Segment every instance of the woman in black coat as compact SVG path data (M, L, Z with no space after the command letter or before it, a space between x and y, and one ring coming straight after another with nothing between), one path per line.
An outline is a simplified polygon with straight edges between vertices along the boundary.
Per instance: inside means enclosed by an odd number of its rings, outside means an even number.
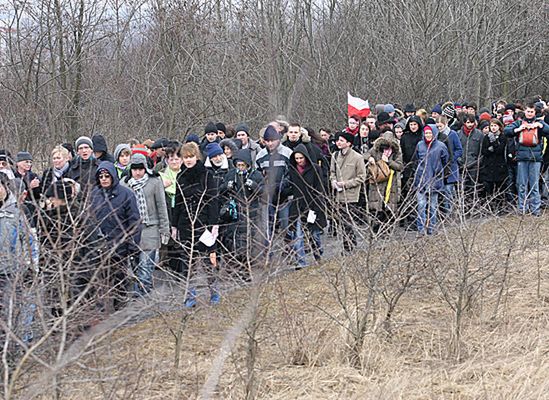
M321 240L321 234L327 223L325 210L326 204L326 195L322 181L322 172L319 166L313 163L305 146L299 145L295 149L290 158L290 181L292 193L294 197L290 207L290 223L294 245L294 249L297 255L298 266L303 267L307 265L305 257L304 238L306 234L312 247L314 257L316 261L320 260L323 252Z
M193 143L186 143L180 151L183 162L183 167L177 176L177 183L172 222L172 237L180 242L182 246L183 271L188 268L186 275L190 278L192 271L189 267L195 265L195 261L205 260L210 290L210 303L217 304L220 300L220 295L217 286L217 266L215 246L209 239L217 237L218 231L218 214L219 210L216 184L211 173L206 168L201 160L201 153L197 145ZM196 305L196 289L190 285L185 304L188 308Z
M483 183L484 190L484 194L487 200L496 207L495 211L501 212L504 206L505 194L507 187L507 182L508 172L506 156L506 139L503 133L503 123L497 119L490 120L490 132L483 137L482 150L482 157L480 173L480 178Z

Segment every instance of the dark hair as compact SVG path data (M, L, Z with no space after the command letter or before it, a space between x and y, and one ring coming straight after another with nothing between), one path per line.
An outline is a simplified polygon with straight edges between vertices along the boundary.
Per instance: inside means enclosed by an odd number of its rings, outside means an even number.
M296 127L301 128L301 125L297 122L293 121L288 124L288 128L291 127Z
M467 108L472 108L476 110L478 109L477 105L474 103L472 102L467 104Z
M315 145L320 145L324 143L324 141L320 135L320 134L316 132L313 128L305 127L311 139L312 143L317 144Z
M324 131L329 134L331 135L331 133L332 133L330 129L326 128L320 128L319 131L320 133L320 131Z
M361 118L358 116L354 114L349 117L350 118L354 119L360 123L361 122Z
M235 137L236 133L235 129L232 125L230 126L226 126L225 138L231 138Z
M463 123L468 122L474 122L476 123L477 121L474 115L468 114L466 114L463 119Z
M535 103L531 102L527 103L526 102L525 108L530 108L534 109L536 108Z
M178 157L182 158L181 153L181 146L175 147L170 146L165 149L166 157L168 158L174 155L178 156Z

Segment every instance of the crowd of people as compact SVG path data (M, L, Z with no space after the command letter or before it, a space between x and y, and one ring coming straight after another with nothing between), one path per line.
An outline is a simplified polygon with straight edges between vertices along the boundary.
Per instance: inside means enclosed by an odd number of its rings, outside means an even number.
M343 252L352 252L357 245L356 226L367 225L377 235L384 224L399 222L404 228L416 230L418 236L435 234L441 216L451 216L455 209L456 190L463 187L466 199L483 202L499 214L513 209L536 216L541 214L542 196L547 196L549 108L541 99L528 103L497 101L491 109L477 109L476 104L448 102L434 106L430 112L408 105L379 104L368 117L350 116L343 130L314 129L280 119L270 122L254 136L246 122L227 127L222 123L207 122L202 139L194 133L178 139L161 138L143 141L135 139L116 145L111 155L103 135L81 136L73 143L58 144L51 152L51 166L40 175L33 169L33 157L29 152L0 150L0 285L3 294L20 286L19 271L39 272L46 281L64 274L57 266L71 264L65 307L79 298L93 299L98 289L92 283L100 278L107 281L115 311L131 296L146 296L152 289L154 267L162 262L188 286L185 307L197 305L197 294L193 278L198 265L206 272L211 304L220 303L219 270L224 267L247 279L254 268L274 256L277 241L294 258L297 269L309 265L308 256L319 262L323 256L323 234L328 226L342 238ZM59 289L47 292L52 314L64 312L60 304L62 294ZM100 263L109 267L98 278L95 266Z

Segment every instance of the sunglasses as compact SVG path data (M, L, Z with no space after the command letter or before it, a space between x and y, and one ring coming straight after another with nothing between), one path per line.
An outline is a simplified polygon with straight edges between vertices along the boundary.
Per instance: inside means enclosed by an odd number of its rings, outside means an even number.
M111 175L109 174L99 174L98 177L100 179L107 179L111 178Z

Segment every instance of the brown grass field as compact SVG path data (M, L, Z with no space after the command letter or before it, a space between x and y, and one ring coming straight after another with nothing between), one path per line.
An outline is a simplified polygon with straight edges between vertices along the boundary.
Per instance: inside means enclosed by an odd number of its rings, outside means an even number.
M360 269L364 254L336 259L302 271L287 274L255 288L242 288L224 297L221 305L215 308L203 305L192 312L183 329L179 368L174 367L175 337L172 331L177 331L184 311L161 315L138 324L121 328L102 341L98 339L81 359L64 369L57 382L61 399L193 399L198 398L245 399L247 383L253 391L249 398L268 399L549 399L549 222L526 218L521 225L515 216L500 222L479 225L473 260L494 257L494 274L485 281L463 318L460 355L450 349L455 323L454 313L442 298L439 288L427 279L406 291L397 306L388 331L384 321L384 305L378 296L371 307L359 365L351 366L347 357L349 344L348 323L355 317L346 313L363 309L368 287L355 280L345 291L347 312L343 308L334 288L344 283L335 280L338 271L348 268L343 281L352 282L353 265ZM499 266L507 247L503 234L520 228L519 245L510 252L509 274L498 311L494 313L495 302L501 287ZM444 266L441 246L458 241L455 232L416 241L415 246L425 246L426 259ZM378 256L398 257L398 251L387 246ZM258 299L258 306L248 323L254 299ZM523 234L534 225L536 236ZM51 390L42 398L54 398ZM254 341L248 335L255 328ZM252 365L250 354L255 354Z

